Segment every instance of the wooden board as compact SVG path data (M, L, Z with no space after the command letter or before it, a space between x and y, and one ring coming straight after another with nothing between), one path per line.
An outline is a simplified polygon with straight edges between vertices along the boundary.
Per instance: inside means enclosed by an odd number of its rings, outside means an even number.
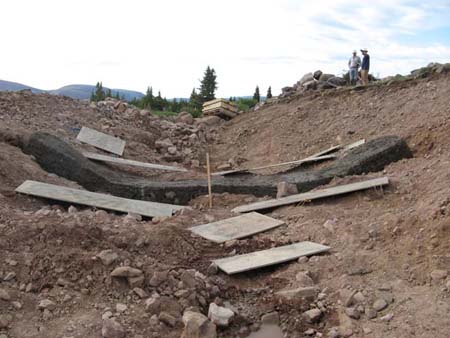
M220 102L230 103L230 101L222 98L216 98L218 99L209 100L211 101L204 102L202 106L204 107Z
M96 147L97 148L116 154L120 156L122 155L125 147L126 142L119 138L108 135L86 127L82 127L82 128L77 137L78 140Z
M326 155L322 156L314 157L309 157L301 160L297 160L293 161L274 164L263 166L251 168L243 169L239 169L217 172L216 172L211 175L216 176L223 176L233 174L259 170L276 167L291 165L301 165L299 164L314 162L327 160L331 159L335 159L337 157L334 155Z
M235 208L232 211L241 213L277 207L285 205L318 199L333 196L339 195L385 185L389 184L389 180L387 177L383 177L365 181L318 190L301 194L291 195L286 197L253 203Z
M357 141L353 143L347 145L342 149L345 151L347 151L357 147L361 145L365 144L366 140L364 139Z
M216 102L216 103L206 106L203 107L202 112L205 113L209 112L210 111L222 108L223 109L228 110L234 113L237 113L238 111L238 107L235 106L226 102Z
M109 162L123 165L127 165L141 167L158 170L172 171L183 172L187 172L187 169L170 166L161 165L149 163L145 163L137 161L108 156L94 153L87 152L83 152L84 156L89 159L98 161Z
M17 192L44 198L77 204L84 205L128 213L133 213L148 217L163 216L172 216L175 211L183 209L183 206L128 199L109 195L81 190L39 182L27 180L15 190Z
M336 152L342 148L341 144L336 146L333 146L327 149L314 154L306 158L306 159L310 159L324 156L325 155L335 152Z
M213 262L222 270L228 274L234 274L251 270L281 263L296 259L302 256L309 256L330 250L330 247L307 241L293 244L256 252L219 259Z
M202 237L217 243L222 243L229 240L244 238L279 226L284 224L284 222L255 212L250 213L206 224L193 227L189 229L196 234Z

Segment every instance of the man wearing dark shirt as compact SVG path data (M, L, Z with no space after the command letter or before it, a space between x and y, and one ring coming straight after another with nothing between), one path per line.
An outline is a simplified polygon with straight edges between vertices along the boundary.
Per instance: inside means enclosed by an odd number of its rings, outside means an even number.
M367 49L361 49L363 56L361 68L361 72L362 84L364 85L368 85L369 81L368 77L370 65L370 57L368 54L368 53Z

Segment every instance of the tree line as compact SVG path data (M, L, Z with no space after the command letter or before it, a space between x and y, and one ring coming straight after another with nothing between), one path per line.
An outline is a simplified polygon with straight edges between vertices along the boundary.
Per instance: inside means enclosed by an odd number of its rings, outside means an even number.
M187 111L196 117L201 115L203 103L215 99L215 92L218 87L216 71L208 65L203 75L199 88L194 87L188 100L175 98L169 100L162 96L160 90L156 96L151 86L147 88L145 95L141 99L134 98L130 103L142 109L150 109L156 111L178 113L182 111ZM241 110L247 110L262 100L258 85L252 98L237 98L230 97L229 100L235 102ZM91 101L100 101L104 100L108 97L124 100L124 96L120 97L118 92L113 94L110 89L103 89L102 82L98 82L95 89L91 95ZM266 98L272 98L271 87L269 87L267 93Z

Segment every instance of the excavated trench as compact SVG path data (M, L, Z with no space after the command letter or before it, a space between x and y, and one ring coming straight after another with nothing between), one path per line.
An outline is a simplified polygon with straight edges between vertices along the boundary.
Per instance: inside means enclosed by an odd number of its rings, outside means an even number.
M88 190L109 193L118 196L129 198L179 204L186 204L194 197L207 194L207 180L165 181L151 181L135 176L118 172L89 160L69 144L58 138L48 133L37 132L31 135L22 146L24 152L34 156L40 165L47 171L77 182ZM242 175L214 178L213 187L215 193L251 194L257 196L275 196L277 191L277 184L282 181L296 184L300 193L330 182L335 176L340 177L380 171L388 164L404 158L411 158L412 154L406 142L397 136L385 136L370 141L352 150L329 166L320 170L306 171L302 168L283 173L271 175Z

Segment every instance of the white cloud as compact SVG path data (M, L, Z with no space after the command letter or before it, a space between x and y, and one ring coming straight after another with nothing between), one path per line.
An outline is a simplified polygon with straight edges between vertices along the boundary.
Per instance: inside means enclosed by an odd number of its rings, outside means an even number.
M449 25L450 4L444 0L423 2L403 0L379 0L368 3L345 0L296 1L292 0L272 1L164 0L97 1L17 0L3 3L0 15L3 51L0 55L0 78L24 83L42 88L54 88L71 83L94 83L100 80L107 86L145 91L146 85L151 85L167 96L188 96L194 86L198 86L198 81L207 65L213 66L218 73L219 95L225 96L250 94L258 83L263 93L270 84L276 94L282 86L293 84L306 72L321 69L328 72L341 73L352 50L367 46L372 57L372 71L383 76L395 73L403 73L432 61L450 61L450 47L447 39L429 45L416 38L430 29Z

